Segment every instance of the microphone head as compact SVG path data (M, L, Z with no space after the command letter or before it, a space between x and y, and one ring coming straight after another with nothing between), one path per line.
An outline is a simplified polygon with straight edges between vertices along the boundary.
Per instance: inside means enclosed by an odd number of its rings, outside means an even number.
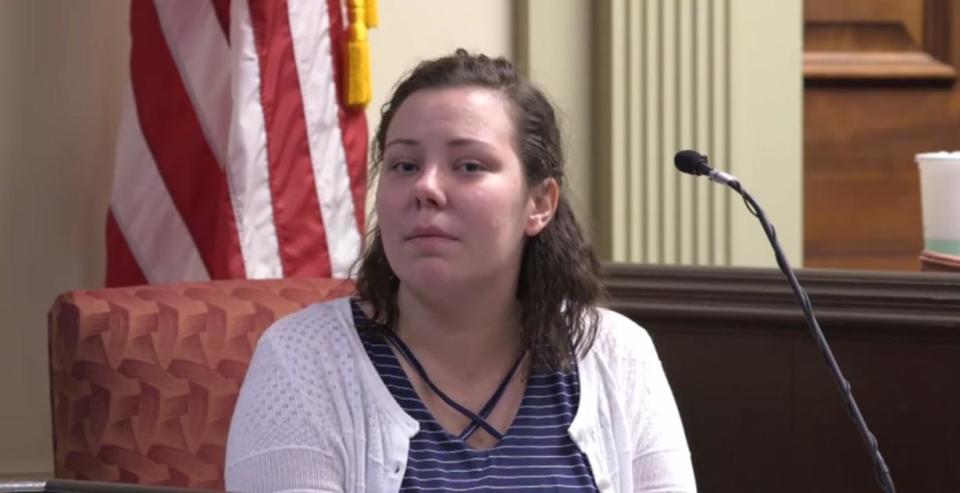
M713 170L708 164L707 156L701 154L693 150L681 150L675 154L674 162L677 169L684 173L695 175L708 175Z

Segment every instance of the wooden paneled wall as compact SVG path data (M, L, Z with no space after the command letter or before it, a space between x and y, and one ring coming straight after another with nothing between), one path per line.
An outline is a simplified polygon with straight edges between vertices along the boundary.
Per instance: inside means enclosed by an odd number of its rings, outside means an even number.
M871 463L821 355L811 337L787 283L778 271L765 269L643 266L607 265L606 277L614 308L640 323L651 333L676 397L692 452L699 489L704 492L878 492ZM886 273L805 270L798 274L810 295L822 327L871 430L875 433L900 493L960 491L960 386L960 274Z
M804 78L804 266L885 270L918 270L918 256L923 246L918 170L913 157L918 152L960 149L960 90L955 80L960 61L960 0L806 0L804 6Z

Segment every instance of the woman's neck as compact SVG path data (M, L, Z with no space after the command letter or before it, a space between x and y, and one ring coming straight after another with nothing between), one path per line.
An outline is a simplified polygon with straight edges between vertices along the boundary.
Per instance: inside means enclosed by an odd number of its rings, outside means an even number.
M488 375L492 371L496 372L511 365L521 353L521 308L515 297L516 288L472 290L467 294L446 290L442 292L422 292L401 284L398 294L399 317L398 334L419 358L430 361L430 366L439 366L452 377L469 379L478 374Z

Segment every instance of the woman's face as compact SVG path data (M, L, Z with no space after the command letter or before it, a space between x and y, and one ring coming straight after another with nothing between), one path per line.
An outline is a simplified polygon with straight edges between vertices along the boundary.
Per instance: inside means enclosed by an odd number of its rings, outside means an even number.
M514 146L515 132L507 101L496 91L476 87L420 90L412 94L401 104L387 130L383 160L376 200L376 209L387 259L401 282L424 288L441 289L468 286L503 286L499 281L515 282L525 238L540 232L552 215L556 201L556 183L551 179L532 188L526 184L522 166Z

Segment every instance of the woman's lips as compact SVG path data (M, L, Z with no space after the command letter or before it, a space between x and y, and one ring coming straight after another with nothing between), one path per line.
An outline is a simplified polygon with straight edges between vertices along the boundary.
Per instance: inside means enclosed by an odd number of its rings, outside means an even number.
M454 240L454 237L441 228L434 226L416 226L406 238L408 240L426 240L430 239L441 240Z

